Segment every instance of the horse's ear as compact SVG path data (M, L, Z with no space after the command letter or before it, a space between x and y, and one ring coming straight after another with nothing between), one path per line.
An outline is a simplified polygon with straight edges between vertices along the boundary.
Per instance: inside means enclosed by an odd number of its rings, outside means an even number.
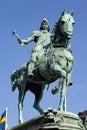
M66 12L65 8L63 12L62 13L62 17Z
M70 15L73 16L74 14L73 10L71 10Z

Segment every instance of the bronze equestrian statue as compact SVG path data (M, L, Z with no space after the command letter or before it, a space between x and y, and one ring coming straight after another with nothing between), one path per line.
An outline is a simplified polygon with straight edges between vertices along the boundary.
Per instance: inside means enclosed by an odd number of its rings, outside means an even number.
M45 85L49 84L57 80L58 78L58 85L52 89L52 93L55 94L57 93L61 86L61 91L59 105L58 110L63 111L65 111L65 105L64 107L66 92L67 88L71 83L71 76L74 63L74 59L72 55L71 44L70 46L71 39L73 32L74 20L73 16L73 12L68 13L64 10L61 15L59 19L56 23L52 31L52 34L49 33L49 25L47 20L45 18L42 22L39 31L35 31L26 39L22 39L15 34L19 43L24 44L26 44L31 41L35 41L37 43L32 51L32 53L31 60L23 65L17 70L12 73L11 77L12 91L14 91L17 87L19 91L18 105L19 115L19 123L22 123L23 121L22 113L23 105L24 98L27 91L29 90L33 93L35 94L35 100L33 106L36 109L42 114L43 113L43 109L40 106L40 102L43 96L43 91L45 87ZM33 64L33 68L32 68L31 72L30 72L29 68L32 67L30 64ZM32 73L29 76L29 72ZM35 48L37 52L33 52L35 51ZM34 58L35 55L35 60ZM38 52L37 50L38 48Z

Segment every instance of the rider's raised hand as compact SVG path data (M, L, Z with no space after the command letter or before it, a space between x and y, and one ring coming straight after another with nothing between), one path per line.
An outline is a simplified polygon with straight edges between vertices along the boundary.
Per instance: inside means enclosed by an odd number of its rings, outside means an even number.
M21 38L18 38L17 40L21 45L23 43Z

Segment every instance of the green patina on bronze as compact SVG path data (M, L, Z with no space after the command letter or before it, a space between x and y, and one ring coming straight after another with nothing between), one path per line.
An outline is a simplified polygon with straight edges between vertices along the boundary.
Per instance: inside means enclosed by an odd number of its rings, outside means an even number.
M40 106L40 102L42 98L44 89L46 84L48 84L48 85L58 79L58 84L52 89L52 93L55 94L57 93L61 86L61 92L60 99L58 107L58 110L63 111L65 111L65 99L67 87L71 84L71 76L74 63L74 59L72 53L71 46L70 41L71 43L71 39L73 32L74 20L73 16L73 12L68 13L64 10L59 19L56 23L53 29L52 34L49 33L50 28L48 23L47 19L43 19L39 30L33 32L29 37L25 39L21 39L16 33L12 33L17 37L18 42L25 45L26 44L32 41L35 41L36 44L35 45L33 48L32 53L31 60L20 67L18 70L14 71L13 72L11 76L12 90L14 91L16 88L17 87L19 91L18 105L19 115L19 123L22 123L23 121L22 112L23 106L23 102L26 92L26 91L30 90L31 92L35 94L35 99L33 107L38 110L41 114L43 113L43 109Z

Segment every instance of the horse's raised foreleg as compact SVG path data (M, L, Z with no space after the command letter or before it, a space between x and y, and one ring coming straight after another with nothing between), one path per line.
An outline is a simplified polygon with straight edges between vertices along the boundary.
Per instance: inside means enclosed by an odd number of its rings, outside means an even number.
M65 99L66 97L66 88L67 90L66 82L66 78L64 78L62 84L61 92L60 96L60 100L58 110L63 111L67 110L66 109Z
M73 83L71 80L71 76L72 72L71 70L67 75L66 80L67 86L71 86Z
M43 112L43 110L40 106L40 102L43 96L43 94L44 86L40 86L42 87L38 87L38 89L36 93L35 94L35 100L33 106L41 115Z
M55 55L52 55L50 61L51 62L47 62L50 64L51 71L49 71L53 74L59 75L61 77L66 77L66 71L62 69L60 65L57 63L56 63L55 59Z
M58 93L59 90L62 85L63 78L60 78L59 83L51 90L52 94L54 94Z

